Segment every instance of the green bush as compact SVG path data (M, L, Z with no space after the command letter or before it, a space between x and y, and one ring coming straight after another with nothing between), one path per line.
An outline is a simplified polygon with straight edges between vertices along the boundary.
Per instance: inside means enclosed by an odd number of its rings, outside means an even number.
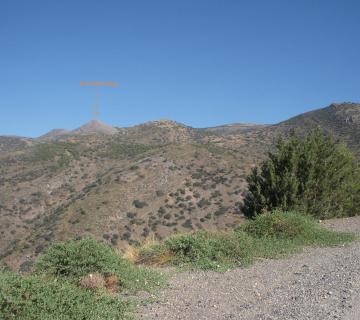
M6 320L14 319L19 320L49 320L53 319L72 320L95 320L102 319L106 320L121 319L127 319L126 313L129 308L128 304L113 296L93 292L89 290L80 289L71 283L45 279L44 277L34 276L28 276L24 277L15 273L5 272L0 272L0 282L1 286L0 295L0 318Z
M202 198L197 204L198 207L201 208L211 205L211 203L208 199L204 198Z
M133 205L137 208L142 208L148 205L147 204L147 203L143 201L138 200L134 200L133 203Z
M305 246L335 246L350 242L356 238L353 234L332 231L321 226L315 219L310 216L306 216L298 212L284 212L276 210L270 214L260 215L253 220L248 221L237 230L246 233L254 238L254 246L256 249L256 256L264 258L278 258L298 251Z
M175 258L171 261L176 265L192 265L199 269L220 269L227 268L231 266L247 264L251 259L251 248L252 239L244 233L237 233L233 232L229 233L218 233L212 232L200 231L195 233L186 235L175 236L166 240L164 244L167 249Z
M269 153L269 159L261 164L260 169L254 168L252 172L247 178L249 190L244 200L243 211L247 217L254 217L259 214L279 208L285 211L294 210L308 213L319 218L326 218L346 216L352 216L356 214L360 205L360 167L355 157L344 144L336 144L331 137L324 134L319 128L310 133L302 140L293 133L288 140L280 140L277 145L275 153Z
M253 220L246 222L240 229L244 231L250 235L256 237L265 237L288 238L292 239L298 237L307 237L312 234L318 229L317 226L312 219L296 212L290 212L284 213L278 210L271 214L261 215L258 216Z
M58 243L51 246L39 259L36 264L36 271L39 273L44 273L55 277L68 279L76 282L82 277L92 273L112 273L117 275L120 280L121 287L130 291L135 291L140 289L149 290L159 286L163 283L162 276L155 271L139 267L132 264L123 258L118 254L108 245L90 238L78 240L72 240L62 243Z

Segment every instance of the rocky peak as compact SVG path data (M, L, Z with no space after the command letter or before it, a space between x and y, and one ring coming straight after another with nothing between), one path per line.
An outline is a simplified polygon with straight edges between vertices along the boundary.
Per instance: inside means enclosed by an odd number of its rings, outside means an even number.
M72 133L79 134L87 134L96 133L105 134L109 135L117 133L117 129L101 121L97 120L93 120L78 128L72 131Z

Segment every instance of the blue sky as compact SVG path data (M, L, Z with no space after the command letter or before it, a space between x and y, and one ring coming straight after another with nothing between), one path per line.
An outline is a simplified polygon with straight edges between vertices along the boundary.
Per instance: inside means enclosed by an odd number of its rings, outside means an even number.
M275 123L300 113L341 101L360 101L360 1L342 0L247 1L215 0L146 0L112 1L72 0L52 1L0 0L0 134L38 136L54 128L74 128L94 118L91 111L95 103L95 88L79 86L80 81L115 81L119 83L118 88L100 88L101 120L116 126L128 126L155 119L168 118L196 127L203 127L236 122Z

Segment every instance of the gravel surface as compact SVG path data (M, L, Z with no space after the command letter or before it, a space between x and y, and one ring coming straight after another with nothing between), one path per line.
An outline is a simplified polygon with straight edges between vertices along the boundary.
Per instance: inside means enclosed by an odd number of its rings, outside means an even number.
M360 320L360 240L347 246L328 248L307 248L302 253L283 260L266 260L244 269L240 268L223 273L207 272L187 272L175 274L170 281L169 287L157 294L157 302L141 307L138 319L184 319L198 320L203 319L252 319L256 320L285 319L335 319ZM344 231L350 231L360 235L360 217L333 220L323 223L332 228Z

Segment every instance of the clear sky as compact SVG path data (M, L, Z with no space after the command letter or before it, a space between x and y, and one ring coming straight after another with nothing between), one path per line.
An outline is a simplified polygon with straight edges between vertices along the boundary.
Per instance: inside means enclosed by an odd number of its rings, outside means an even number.
M80 87L80 81L116 81L120 85L116 88L100 88L100 102L101 120L116 126L128 126L155 119L168 118L196 127L202 127L238 122L275 123L300 113L341 101L360 102L360 1L356 0L270 0L163 0L100 0L43 0L0 0L0 134L38 136L54 128L73 129L92 119L92 109L95 103L95 88Z

